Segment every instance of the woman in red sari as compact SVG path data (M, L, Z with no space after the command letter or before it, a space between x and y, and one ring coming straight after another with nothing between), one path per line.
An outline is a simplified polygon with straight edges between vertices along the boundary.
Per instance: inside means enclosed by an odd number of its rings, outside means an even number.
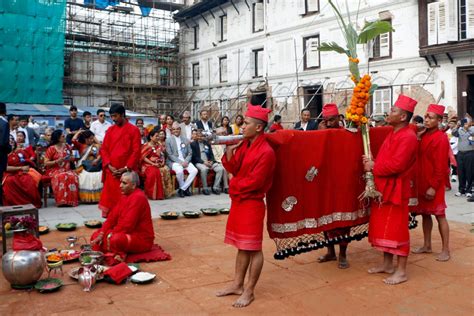
M150 141L142 146L140 167L141 177L145 179L144 183L145 193L147 197L154 200L167 198L171 196L173 192L173 188L169 168L165 165L166 159L165 155L166 153L166 148L165 144L166 134L165 130L152 130L149 135Z
M46 152L44 163L46 167L45 175L49 176L52 178L51 182L56 202L56 205L60 206L64 205L69 206L77 206L79 197L78 184L78 178L76 173L71 170L70 162L73 158L71 148L67 145L65 136L61 130L55 130L52 134L51 139L51 143Z
M8 156L7 168L3 178L3 202L4 206L9 206L27 204L33 204L35 207L40 208L42 204L38 188L39 179L41 179L41 175L33 168L34 164L30 158L28 152L24 149L18 147L12 136L10 136L10 144L12 148L12 152Z

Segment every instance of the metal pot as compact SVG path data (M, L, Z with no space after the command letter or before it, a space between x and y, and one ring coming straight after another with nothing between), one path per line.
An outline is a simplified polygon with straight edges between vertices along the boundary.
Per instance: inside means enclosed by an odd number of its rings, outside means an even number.
M93 286L96 282L96 269L93 267L84 266L86 267L81 267L78 272L78 281L81 286L83 286L83 291L90 292Z
M41 251L26 251L28 250L14 251L10 250L3 255L2 264L2 271L5 277L13 286L17 285L18 286L29 285L39 280L45 268L46 264L44 253Z

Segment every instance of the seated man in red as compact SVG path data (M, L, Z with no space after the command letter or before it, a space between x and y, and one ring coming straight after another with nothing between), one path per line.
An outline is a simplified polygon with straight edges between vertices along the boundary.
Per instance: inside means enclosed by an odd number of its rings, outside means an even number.
M134 171L123 173L120 180L120 186L122 194L118 202L112 209L102 227L91 236L91 243L94 250L106 253L113 253L116 260L123 261L127 253L141 253L151 250L154 240L154 231L152 222L150 206L144 192L138 189L139 181L138 175Z

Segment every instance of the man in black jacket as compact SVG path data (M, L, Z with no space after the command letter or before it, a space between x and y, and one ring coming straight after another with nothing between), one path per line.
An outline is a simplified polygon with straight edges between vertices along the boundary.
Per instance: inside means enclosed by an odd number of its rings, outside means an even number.
M301 121L296 123L293 129L306 131L313 130L317 130L317 125L316 121L311 119L310 116L311 118L310 110L306 108L304 108L301 112Z
M203 135L202 130L198 130L197 141L191 143L192 153L192 162L200 172L201 179L203 187L203 194L207 195L211 194L209 188L207 181L207 177L209 170L213 170L215 173L215 178L212 190L213 193L219 195L223 177L224 169L220 163L216 162L214 156L211 145L205 140Z
M6 104L1 102L0 103L0 205L2 205L2 198L3 194L2 185L3 173L6 169L7 165L8 155L11 151L10 142L10 128L7 119L5 118L6 114Z
M209 112L206 110L201 110L200 113L200 120L198 120L194 123L196 123L196 127L204 132L208 133L212 133L212 122L209 121Z

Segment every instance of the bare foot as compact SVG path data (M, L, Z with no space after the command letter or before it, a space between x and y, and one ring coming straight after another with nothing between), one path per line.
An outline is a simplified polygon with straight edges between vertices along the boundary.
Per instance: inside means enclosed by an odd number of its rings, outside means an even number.
M341 269L345 269L349 268L350 265L349 264L346 258L340 257L339 256L338 268Z
M241 286L237 286L233 284L229 286L229 287L217 292L216 291L216 296L219 297L230 295L242 295L243 291L243 287Z
M322 263L330 261L336 261L337 259L337 257L335 255L331 254L328 253L328 254L319 257L318 260L319 263Z
M232 306L236 308L240 308L245 307L252 303L253 299L254 301L254 297L253 293L246 293L244 292L239 298L239 299L234 302Z
M381 273L385 273L390 274L394 273L395 269L394 271L393 265L392 267L385 267L383 264L382 266L374 267L369 269L368 272L370 274Z
M427 253L432 253L432 251L431 247L428 247L424 246L422 247L416 248L412 250L412 253L416 254Z
M450 255L449 251L442 251L436 258L437 262L438 261L444 262L449 260L450 259Z
M392 285L394 285L402 283L407 281L408 279L406 274L404 273L397 272L395 273L391 276L383 280L385 284Z

